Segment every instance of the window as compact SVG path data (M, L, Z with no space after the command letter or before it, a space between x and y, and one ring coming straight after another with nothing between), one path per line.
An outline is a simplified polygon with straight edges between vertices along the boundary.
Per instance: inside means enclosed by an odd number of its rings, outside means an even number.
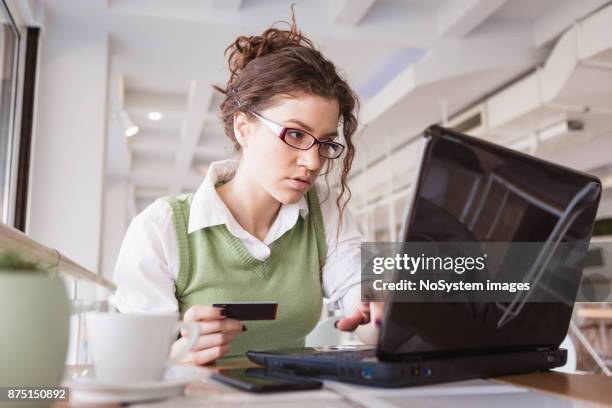
M17 82L16 78L19 47L19 33L4 3L0 0L0 121L0 222L9 223L9 216L13 210L11 200L12 191L11 186L16 178L12 170L15 157L15 109Z

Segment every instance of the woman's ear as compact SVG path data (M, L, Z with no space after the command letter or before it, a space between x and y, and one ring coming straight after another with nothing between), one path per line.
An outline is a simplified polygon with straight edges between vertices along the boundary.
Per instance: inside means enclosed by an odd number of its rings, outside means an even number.
M235 138L242 148L247 147L247 142L250 134L252 130L252 123L246 114L242 112L236 112L234 116L233 127Z

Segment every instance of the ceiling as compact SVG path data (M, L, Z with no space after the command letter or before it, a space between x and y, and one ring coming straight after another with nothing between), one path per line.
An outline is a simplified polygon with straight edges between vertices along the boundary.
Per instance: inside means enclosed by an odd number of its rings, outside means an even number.
M107 0L107 14L99 18L109 31L109 116L107 158L108 178L128 181L133 188L132 204L138 212L158 196L193 190L200 184L209 162L232 156L232 147L224 135L217 112L221 99L211 88L211 84L225 84L228 75L223 56L224 50L238 35L260 33L276 20L288 20L293 3L298 25L338 67L361 98L360 122L365 130L360 136L354 168L358 171L366 171L372 159L388 153L390 149L411 138L429 124L441 121L467 108L545 61L555 41L573 22L605 4L602 0L369 0ZM114 113L125 110L140 130L135 136L126 139ZM151 121L147 116L152 110L163 114L161 121ZM48 0L44 7L53 8L53 0Z

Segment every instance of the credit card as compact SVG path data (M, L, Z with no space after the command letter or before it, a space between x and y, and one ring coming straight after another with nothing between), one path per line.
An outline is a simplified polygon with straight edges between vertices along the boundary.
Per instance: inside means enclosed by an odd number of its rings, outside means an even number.
M275 320L277 315L278 306L278 302L229 302L227 303L216 303L212 305L215 307L224 308L226 311L226 317L243 321L256 320Z

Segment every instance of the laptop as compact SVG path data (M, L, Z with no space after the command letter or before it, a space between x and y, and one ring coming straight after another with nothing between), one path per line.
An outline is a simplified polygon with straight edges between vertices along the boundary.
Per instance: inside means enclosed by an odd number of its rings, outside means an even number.
M422 159L399 235L404 242L419 241L440 242L561 242L574 244L571 262L546 269L544 273L562 275L566 296L558 301L529 301L504 303L505 309L493 301L467 303L447 302L405 302L389 300L385 304L385 312L376 346L329 346L288 349L249 351L246 356L254 362L271 368L286 369L309 376L384 387L397 387L516 374L560 367L566 363L567 351L559 347L567 333L601 193L601 182L595 177L438 126L431 126L422 135ZM547 279L532 280L534 285L544 285Z

